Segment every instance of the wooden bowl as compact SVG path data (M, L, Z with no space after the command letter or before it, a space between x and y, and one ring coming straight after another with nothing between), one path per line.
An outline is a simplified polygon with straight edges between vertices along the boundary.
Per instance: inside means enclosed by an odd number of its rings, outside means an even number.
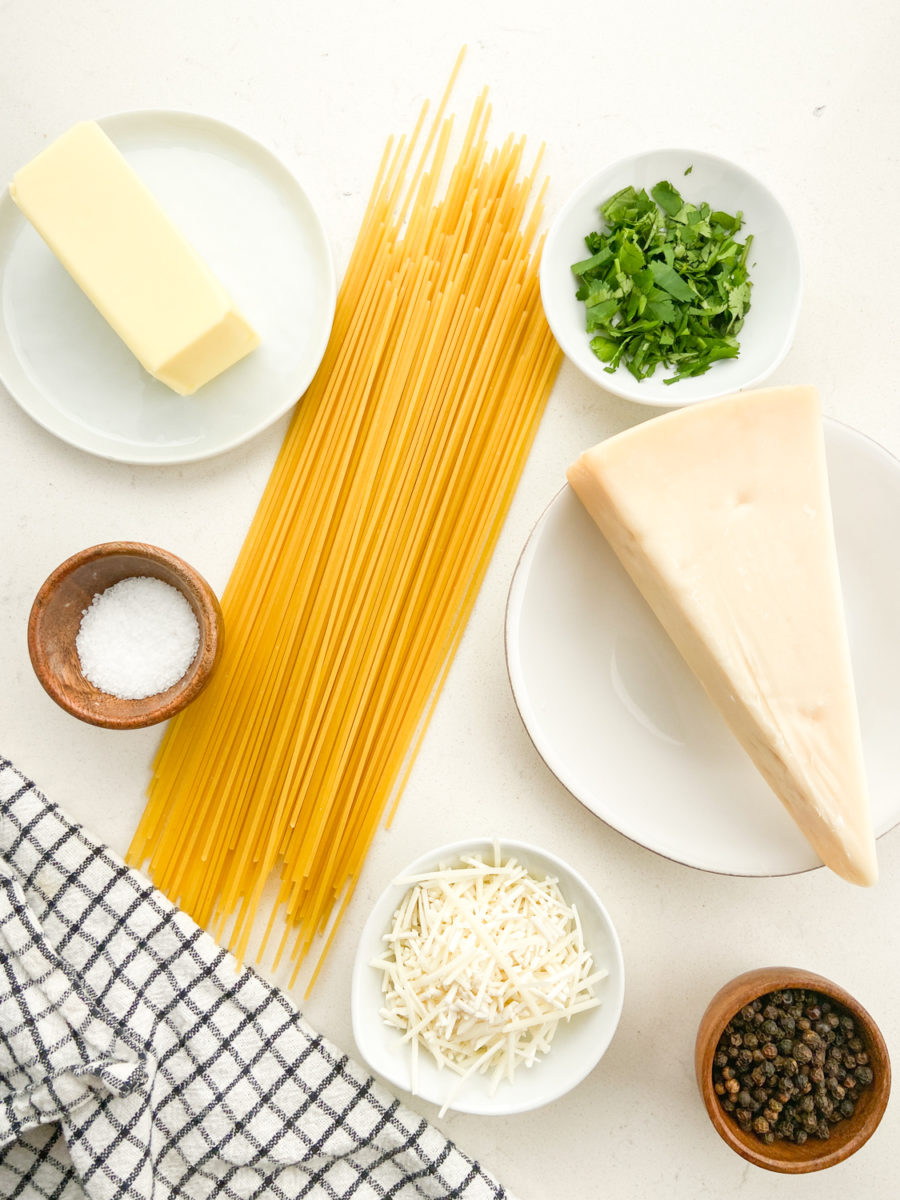
M731 980L713 997L700 1022L695 1049L695 1068L698 1085L713 1126L726 1143L747 1161L772 1171L795 1174L821 1170L844 1160L857 1151L875 1131L884 1113L890 1093L891 1071L889 1055L883 1038L872 1017L855 998L838 985L816 974L797 968L771 967L749 971ZM802 1146L778 1139L768 1146L752 1132L745 1132L722 1107L713 1085L713 1061L719 1039L729 1020L745 1005L770 992L797 988L810 989L821 993L837 1003L854 1018L859 1035L865 1044L874 1077L872 1085L863 1091L852 1116L834 1124L828 1141L810 1137Z
M148 726L169 719L199 695L209 680L221 654L224 633L221 609L212 588L198 572L172 553L145 543L117 541L89 547L63 562L42 585L32 605L28 625L28 647L33 666L40 683L57 704L81 720L105 728L126 729ZM200 643L196 656L182 678L165 691L140 699L123 699L101 691L83 676L75 642L84 611L90 606L94 596L127 577L153 576L177 588L190 604L199 625Z

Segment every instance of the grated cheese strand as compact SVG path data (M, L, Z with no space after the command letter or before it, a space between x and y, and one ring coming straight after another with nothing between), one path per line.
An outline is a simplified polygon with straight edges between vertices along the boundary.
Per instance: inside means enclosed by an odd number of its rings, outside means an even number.
M383 1018L411 1047L411 1090L417 1094L419 1048L426 1050L438 1066L460 1077L445 1101L444 1112L466 1079L477 1073L489 1075L492 1092L520 1066L532 1067L548 1050L560 1023L601 1003L594 990L607 971L595 970L575 906L567 904L554 877L536 878L514 859L503 862L495 844L492 864L471 855L456 866L395 880L409 889L396 909L390 930L383 936L385 950L371 964L382 972Z

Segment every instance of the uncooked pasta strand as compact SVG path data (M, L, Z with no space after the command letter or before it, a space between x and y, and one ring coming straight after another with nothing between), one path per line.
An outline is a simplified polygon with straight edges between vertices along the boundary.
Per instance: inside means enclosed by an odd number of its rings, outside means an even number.
M281 879L265 931L264 944L283 921L276 958L291 944L296 972L316 937L325 933L317 974L379 823L399 800L477 594L552 385L560 357L540 310L537 275L543 187L534 195L539 160L523 175L524 141L511 139L489 152L487 93L478 96L452 163L448 88L429 124L424 104L412 137L388 141L339 296L333 331L321 368L296 412L223 598L227 632L225 656L207 692L170 725L156 760L147 807L128 855L205 925L211 923L244 956L267 882L280 867Z

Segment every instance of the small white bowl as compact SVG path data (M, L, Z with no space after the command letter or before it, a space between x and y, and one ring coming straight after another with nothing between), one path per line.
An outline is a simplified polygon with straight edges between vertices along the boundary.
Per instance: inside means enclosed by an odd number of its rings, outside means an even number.
M449 1070L440 1071L427 1052L419 1052L417 1097L459 1112L484 1115L504 1115L531 1110L559 1098L584 1079L597 1064L610 1043L620 1018L624 991L624 967L618 935L600 899L582 876L555 856L539 848L507 838L497 838L503 860L514 856L531 874L556 877L565 900L576 906L583 929L585 945L593 955L595 968L606 968L608 976L595 986L601 1005L578 1014L558 1028L549 1052L529 1069L521 1066L511 1081L502 1081L492 1096L490 1078L479 1074L470 1077L446 1103L459 1078ZM370 964L383 950L383 935L388 932L393 915L409 886L391 883L377 901L363 929L353 970L351 1004L353 1030L359 1052L375 1072L396 1087L412 1092L410 1049L399 1031L386 1025L382 1017L382 971ZM487 862L493 858L495 840L483 837L434 848L396 874L401 878L457 863L463 855L480 854Z
M659 407L679 407L758 385L781 363L791 346L799 313L802 291L802 270L796 234L787 215L775 196L748 171L718 156L688 149L665 149L638 154L608 165L581 185L561 209L549 231L543 252L540 272L541 294L548 323L565 354L583 373L610 393L636 402ZM739 335L740 356L715 363L704 375L665 385L673 370L658 366L652 377L637 381L623 364L611 374L590 349L583 302L576 299L576 281L570 266L589 256L583 239L591 232L603 228L599 206L626 185L649 190L665 178L691 203L709 202L714 209L745 213L739 239L754 235L750 254L751 306Z

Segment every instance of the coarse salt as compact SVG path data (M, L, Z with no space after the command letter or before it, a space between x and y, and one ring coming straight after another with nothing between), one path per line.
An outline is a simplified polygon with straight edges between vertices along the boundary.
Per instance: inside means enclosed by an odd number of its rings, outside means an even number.
M140 699L165 691L183 677L197 653L200 637L198 622L188 601L175 587L155 577L131 577L122 580L94 596L92 604L85 610L76 640L76 648L84 677L102 692L124 699Z

